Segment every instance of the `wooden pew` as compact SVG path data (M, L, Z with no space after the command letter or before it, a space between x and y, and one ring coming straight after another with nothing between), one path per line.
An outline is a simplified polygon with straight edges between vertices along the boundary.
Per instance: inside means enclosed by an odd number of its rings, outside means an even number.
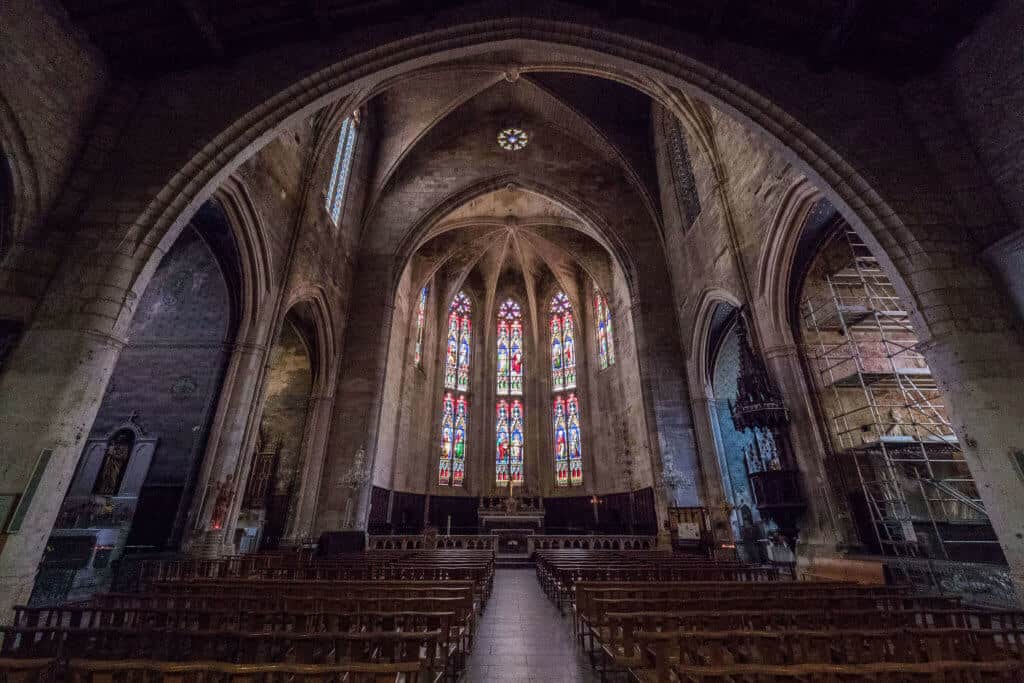
M444 636L439 630L411 632L338 632L292 633L288 632L248 633L226 631L108 628L73 629L47 628L23 629L13 627L5 629L6 636L13 641L9 654L15 657L37 658L45 657L110 660L149 659L172 661L220 661L252 664L277 663L324 664L426 662L426 670L440 677L452 671Z
M686 633L759 631L764 632L789 632L869 629L874 630L901 629L952 629L1014 633L1024 633L1024 612L933 608L922 608L903 610L825 610L816 608L803 610L755 610L737 611L713 610L697 612L641 612L605 613L601 627L592 631L602 670L643 667L643 658L636 634L643 632Z
M955 661L938 661L926 663L877 663L857 665L808 664L787 666L737 665L716 667L674 666L672 670L673 681L686 681L690 683L720 683L742 681L746 683L779 683L783 682L820 683L855 680L943 683L1023 683L1024 679L1020 661L969 662Z
M58 663L55 658L0 658L0 681L7 683L47 683L57 680Z
M870 630L864 629L767 632L762 631L696 632L638 632L634 634L640 656L631 671L636 678L666 683L671 680L672 666L728 666L736 664L779 665L812 664L867 664L881 662L921 663L951 659L967 661L1003 660L1017 659L1024 669L1024 630L926 629L902 629Z
M316 665L296 664L236 664L220 662L174 662L147 660L94 660L72 659L68 667L71 683L111 683L115 682L148 683L208 683L214 679L220 683L276 683L284 680L295 683L324 683L328 681L342 681L348 683L426 683L433 680L423 662L320 664Z

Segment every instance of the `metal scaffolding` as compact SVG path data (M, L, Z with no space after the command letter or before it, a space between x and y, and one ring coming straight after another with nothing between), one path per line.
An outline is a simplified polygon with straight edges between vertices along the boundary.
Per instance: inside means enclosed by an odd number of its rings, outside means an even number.
M948 532L952 525L988 525L988 518L944 407L941 394L923 356L917 350L918 341L895 288L865 243L849 228L839 238L849 251L849 261L825 275L825 289L811 294L801 304L808 354L825 407L835 450L853 482L843 483L849 489L859 485L880 548L884 554L899 556L936 555L948 558L951 544L995 543L987 540L952 538ZM932 547L919 542L918 531L923 526L931 531Z

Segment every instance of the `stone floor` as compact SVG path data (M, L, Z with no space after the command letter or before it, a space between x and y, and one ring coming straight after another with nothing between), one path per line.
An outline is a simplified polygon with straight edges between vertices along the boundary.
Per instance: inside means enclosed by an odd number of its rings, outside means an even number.
M553 603L545 596L537 580L535 571L522 569L497 569L495 575L493 592L477 630L476 638L463 681L469 683L512 682L523 683L527 682L592 683L598 680L576 645L570 621L560 615Z

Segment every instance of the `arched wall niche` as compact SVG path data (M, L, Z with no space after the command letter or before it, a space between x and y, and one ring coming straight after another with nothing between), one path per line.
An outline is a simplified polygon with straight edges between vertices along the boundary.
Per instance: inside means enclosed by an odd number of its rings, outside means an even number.
M177 549L185 529L185 518L193 498L239 324L241 266L231 226L218 205L210 201L197 214L161 262L140 301L125 344L101 400L56 523L56 551L47 556L40 580L46 582L47 562L61 563L60 539L76 533L98 515L111 516L100 525L121 533L95 541L110 550L99 554L103 562L81 570L94 573L99 586L110 579L104 569L123 552L126 544L160 551ZM97 511L97 495L107 500L100 507L111 512ZM131 433L130 445L118 436Z
M269 357L269 369L265 382L262 414L259 423L259 432L250 467L239 523L249 549L276 549L283 544L294 515L296 497L303 481L302 472L306 455L309 414L318 370L317 340L314 320L308 302L301 302L288 310Z

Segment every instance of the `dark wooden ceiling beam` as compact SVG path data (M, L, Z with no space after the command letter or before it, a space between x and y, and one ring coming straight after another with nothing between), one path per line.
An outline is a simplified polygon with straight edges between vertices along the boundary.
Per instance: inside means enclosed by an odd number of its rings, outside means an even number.
M227 52L210 17L208 4L208 0L178 0L179 4L185 12L193 26L215 59L222 60L226 58Z

